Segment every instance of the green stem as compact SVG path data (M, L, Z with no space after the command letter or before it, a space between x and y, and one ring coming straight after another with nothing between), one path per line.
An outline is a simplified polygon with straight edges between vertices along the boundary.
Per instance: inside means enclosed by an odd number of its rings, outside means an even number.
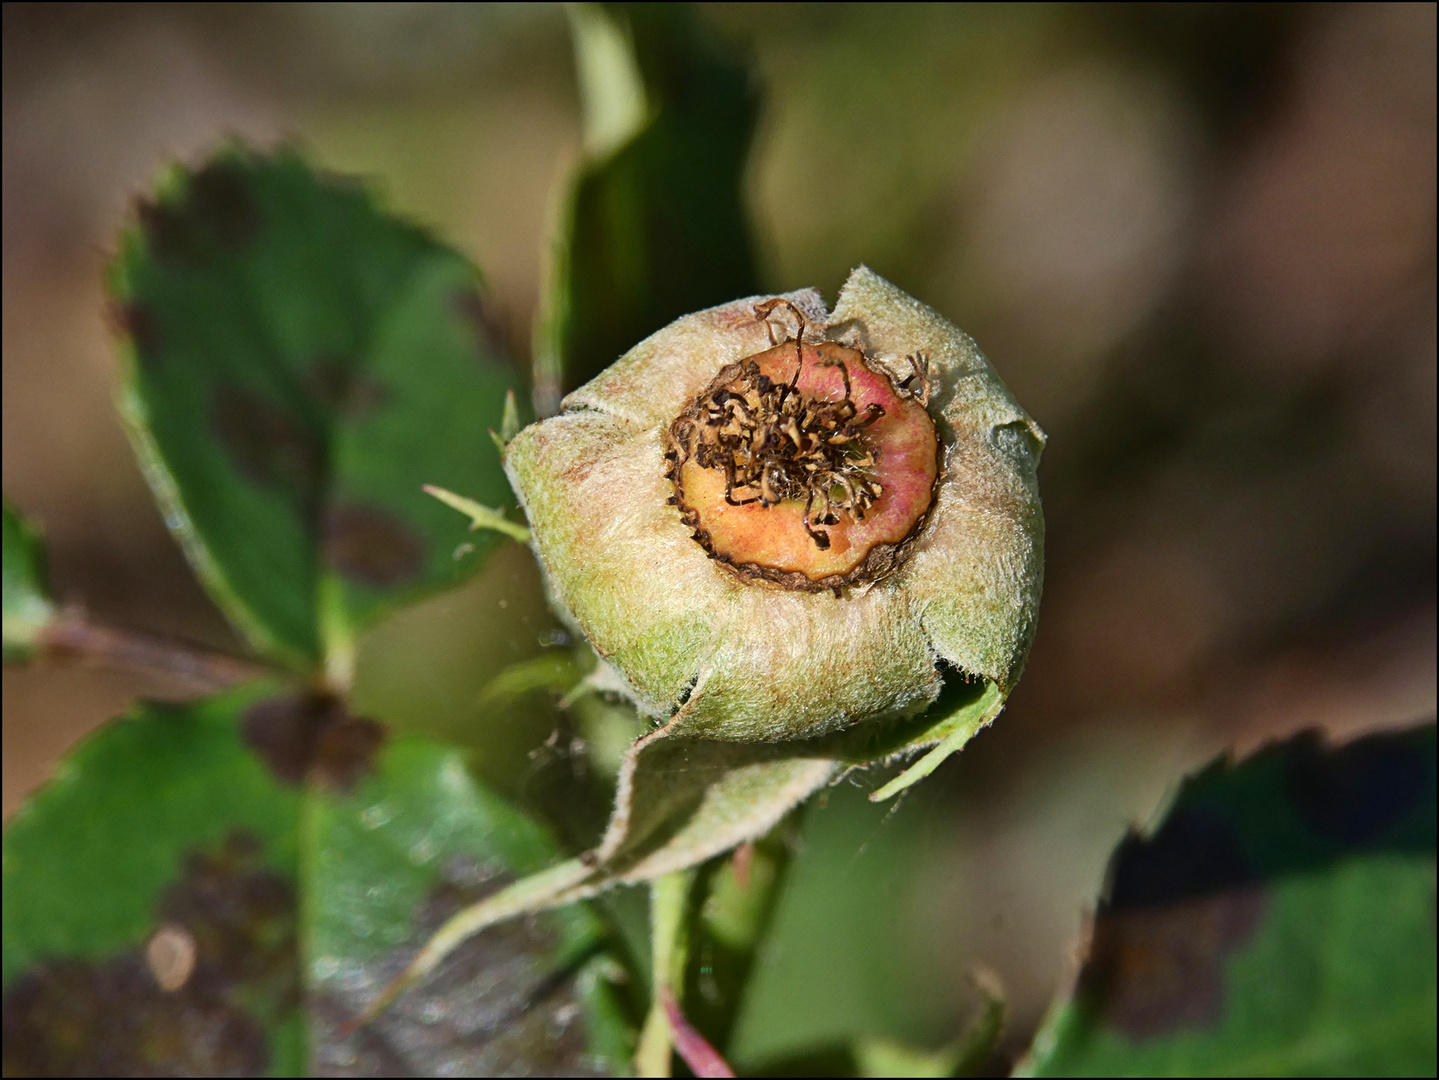
M997 975L989 967L977 966L970 970L970 980L979 998L979 1007L955 1046L955 1060L949 1075L967 1076L976 1074L996 1048L1003 1030L1007 1009L1005 994Z
M688 945L687 918L688 899L694 876L694 870L683 870L657 878L651 884L652 986L652 1004L641 1033L635 1058L636 1075L642 1077L669 1077L671 1073L673 1033L663 1005L666 992L675 1000L682 994Z

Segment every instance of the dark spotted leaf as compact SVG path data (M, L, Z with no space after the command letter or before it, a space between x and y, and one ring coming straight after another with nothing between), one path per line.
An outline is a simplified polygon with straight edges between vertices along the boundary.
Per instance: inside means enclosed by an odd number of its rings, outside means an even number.
M145 705L103 728L71 753L54 777L10 822L4 837L4 1071L6 1075L296 1075L304 1069L304 1032L299 1009L296 922L300 789L281 780L247 745L237 718L276 687L253 683L202 703L184 706Z
M1337 747L1325 746L1311 733L1265 749L1241 763L1219 762L1187 781L1161 825L1149 836L1132 835L1117 850L1077 987L1042 1029L1023 1072L1030 1075L1433 1075L1436 1067L1435 814L1435 728L1433 723L1407 732L1374 735Z
M305 842L313 848L305 926L309 959L308 986L315 1022L313 1047L319 1072L331 1075L509 1075L521 1066L528 1075L602 1075L627 1064L626 1022L611 1009L599 924L586 907L575 906L531 920L516 921L471 940L452 955L440 974L396 1000L385 1012L354 1034L343 1031L446 918L465 905L554 860L558 853L545 831L472 781L457 751L408 736L386 746L372 774L348 793L314 792Z
M572 24L585 106L587 155L569 182L552 257L545 312L537 338L536 399L543 412L556 412L560 395L592 378L640 340L684 314L759 292L742 190L743 173L757 113L757 100L743 68L718 52L685 4L587 4L574 6Z
M346 1041L335 1030L358 1013L355 998L403 963L430 931L457 907L555 857L543 830L472 781L458 753L420 738L394 738L376 721L351 715L337 700L264 680L193 705L143 705L81 744L13 820L4 839L4 1017L5 1075L296 1075L312 1068L329 1075L496 1073L571 1074L603 1072L625 1057L626 1019L615 994L597 920L582 906L513 927L463 950L441 979Z
M24 660L34 653L40 633L53 618L55 610L46 590L43 545L38 531L6 498L3 504L3 654L6 661Z
M298 667L325 665L343 679L356 632L389 606L470 573L503 538L495 532L470 535L463 520L420 491L431 482L501 506L510 496L487 428L500 426L515 378L485 320L478 272L460 256L419 229L379 211L366 191L354 183L316 175L293 151L266 156L231 146L195 170L173 169L122 236L110 277L126 375L121 406L145 471L191 561L212 594L257 648Z

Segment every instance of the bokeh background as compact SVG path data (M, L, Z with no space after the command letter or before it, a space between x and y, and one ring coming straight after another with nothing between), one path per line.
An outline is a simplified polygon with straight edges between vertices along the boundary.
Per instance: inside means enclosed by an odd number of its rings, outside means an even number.
M1435 709L1436 27L1435 5L706 5L700 18L753 68L764 102L748 189L767 288L820 287L831 300L850 268L863 261L970 330L1050 438L1040 475L1049 529L1047 591L1028 673L1000 722L893 809L866 803L873 776L836 789L808 813L771 944L744 1014L739 1057L753 1061L866 1031L935 1046L955 1031L973 1000L965 975L978 962L998 972L1012 1000L1006 1048L1019 1050L1068 973L1111 848L1127 828L1149 821L1185 772L1216 754L1316 725L1337 737L1433 717ZM371 176L392 207L433 226L484 268L507 339L526 356L557 183L580 153L580 113L564 11L553 4L150 4L4 5L3 52L3 489L47 530L55 593L104 620L239 649L166 534L113 413L114 364L104 313L101 272L130 200L168 159L197 157L226 135L303 145L324 167ZM365 642L359 697L376 715L484 744L497 723L477 695L500 668L540 652L550 626L527 553L511 547L466 588L403 613ZM4 672L4 808L7 816L77 738L140 695L174 696L181 688L136 673L57 665ZM542 708L512 721L509 742L544 738ZM521 798L526 775L504 770Z

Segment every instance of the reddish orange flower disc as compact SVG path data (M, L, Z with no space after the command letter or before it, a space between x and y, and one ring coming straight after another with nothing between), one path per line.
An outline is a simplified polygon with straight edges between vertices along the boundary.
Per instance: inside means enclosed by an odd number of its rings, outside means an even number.
M678 504L709 553L741 572L766 577L793 588L824 589L874 580L897 565L900 549L929 511L938 469L938 441L934 425L921 399L898 392L888 376L869 367L860 352L829 341L801 347L790 341L726 367L672 425L670 434L671 472Z

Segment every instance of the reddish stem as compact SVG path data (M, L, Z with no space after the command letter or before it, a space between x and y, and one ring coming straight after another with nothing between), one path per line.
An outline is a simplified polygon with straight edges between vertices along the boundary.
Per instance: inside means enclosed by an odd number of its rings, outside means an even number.
M746 841L735 849L732 863L734 880L738 888L742 891L747 891L749 887L755 846L753 841Z
M268 673L268 669L253 662L179 641L138 631L98 626L75 616L61 617L41 632L39 643L42 655L59 659L77 659L172 679L197 692L213 692Z
M659 997L670 1026L675 1050L689 1067L696 1077L707 1078L734 1077L735 1073L714 1047L695 1029L688 1022L668 988L661 988Z

